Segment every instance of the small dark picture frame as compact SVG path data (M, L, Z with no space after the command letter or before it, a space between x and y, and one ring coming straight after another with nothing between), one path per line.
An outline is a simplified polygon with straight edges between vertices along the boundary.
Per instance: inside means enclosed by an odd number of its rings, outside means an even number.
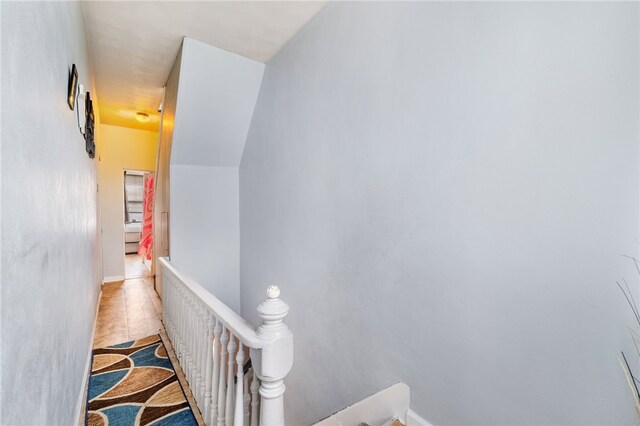
M84 136L86 144L85 145L86 151L90 158L95 158L95 143L94 139L95 127L95 118L93 108L93 104L90 96L90 92L87 92L85 98L85 129Z
M74 110L77 95L78 77L78 72L75 64L73 64L72 69L69 75L68 86L68 93L67 102L71 110Z

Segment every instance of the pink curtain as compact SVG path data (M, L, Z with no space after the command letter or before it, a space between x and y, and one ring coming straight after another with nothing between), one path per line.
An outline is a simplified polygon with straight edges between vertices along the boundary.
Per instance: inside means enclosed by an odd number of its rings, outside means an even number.
M152 255L153 243L152 221L153 217L154 185L154 174L152 173L145 176L144 184L143 205L143 212L142 233L138 253L143 256L148 260L150 260Z

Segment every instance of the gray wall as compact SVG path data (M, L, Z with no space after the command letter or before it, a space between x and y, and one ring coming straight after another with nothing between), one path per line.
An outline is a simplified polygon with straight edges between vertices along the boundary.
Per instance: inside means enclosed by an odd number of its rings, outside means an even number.
M2 24L2 135L1 162L2 168L1 333L1 423L38 425L73 424L77 422L76 409L82 390L82 382L86 372L99 287L95 253L97 202L95 160L89 159L85 151L85 142L78 130L75 111L71 111L66 104L68 74L74 62L78 67L80 80L89 91L89 65L80 2L51 2L47 3L1 2Z
M179 270L195 280L236 312L240 312L239 261L239 206L238 169L234 167L219 167L172 165L170 170L171 178L171 261Z
M171 164L180 164L225 167L237 167L240 161L265 66L261 63L190 38L183 38L182 53L177 59L181 61L179 68L178 97L173 138L175 142L171 152Z
M179 75L174 125L171 144L170 175L170 259L179 270L192 278L237 312L240 311L239 260L239 203L238 168L263 74L264 64L189 38L184 38L178 67Z
M257 324L255 309L268 283L278 283L291 309L288 321L296 338L296 365L286 384L287 424L308 424L397 381L404 381L412 387L412 409L435 424L621 424L635 421L633 403L616 357L622 348L632 353L627 327L634 322L614 282L626 276L636 290L638 281L633 265L620 254L638 255L638 167L639 20L637 3L332 3L325 9L267 65L240 169L241 251L241 297L243 314Z

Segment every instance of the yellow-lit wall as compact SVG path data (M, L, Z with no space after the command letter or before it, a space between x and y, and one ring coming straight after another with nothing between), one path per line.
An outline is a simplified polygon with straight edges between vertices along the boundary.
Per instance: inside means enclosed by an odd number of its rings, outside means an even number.
M158 132L134 129L104 124L100 124L101 135L100 164L100 193L102 228L103 278L105 282L124 279L124 170L141 170L154 171L156 166L156 160L158 141Z

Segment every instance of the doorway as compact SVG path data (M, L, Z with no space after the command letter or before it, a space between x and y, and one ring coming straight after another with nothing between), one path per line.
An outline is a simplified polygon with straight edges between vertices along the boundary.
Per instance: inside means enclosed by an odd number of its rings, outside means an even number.
M124 263L125 279L144 278L151 276L151 266L152 256L148 255L144 247L145 233L149 233L149 229L145 230L145 226L150 227L149 212L153 210L147 205L150 201L148 192L149 180L152 176L152 172L140 170L124 170L124 186L123 190L124 198Z

